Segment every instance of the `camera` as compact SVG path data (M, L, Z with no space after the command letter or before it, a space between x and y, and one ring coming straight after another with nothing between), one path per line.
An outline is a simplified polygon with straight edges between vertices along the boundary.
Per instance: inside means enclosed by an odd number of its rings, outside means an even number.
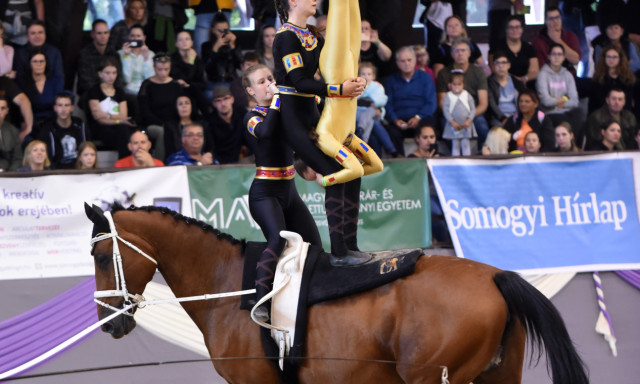
M129 41L131 49L132 48L137 48L142 47L144 43L143 42L142 40L132 40L130 41Z

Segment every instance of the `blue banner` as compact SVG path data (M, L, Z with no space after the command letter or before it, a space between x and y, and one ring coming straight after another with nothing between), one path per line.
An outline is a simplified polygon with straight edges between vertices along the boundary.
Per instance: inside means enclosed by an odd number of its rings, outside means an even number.
M536 273L562 271L583 271L640 268L640 232L632 158L559 157L554 159L540 159L529 161L525 158L493 161L479 160L430 160L429 164L458 256L465 257L506 269Z

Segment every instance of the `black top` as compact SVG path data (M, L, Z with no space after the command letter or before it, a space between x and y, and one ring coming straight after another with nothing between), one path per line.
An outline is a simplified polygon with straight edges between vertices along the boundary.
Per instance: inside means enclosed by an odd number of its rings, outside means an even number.
M293 87L299 92L324 96L328 95L327 84L314 79L314 75L318 69L320 53L324 44L324 40L315 36L306 28L301 28L286 22L277 33L274 41L273 48L276 81L278 85Z
M229 83L238 76L236 72L239 68L242 60L239 49L233 49L228 45L223 46L216 52L212 51L213 43L208 41L201 45L202 59L204 63L208 81L215 83L224 82Z
M245 115L244 122L244 126L248 133L247 138L247 144L255 155L255 160L256 166L277 167L285 167L293 164L293 150L287 146L282 135L279 123L280 121L280 114L278 110L265 107L255 107Z
M515 76L520 77L527 75L529 68L531 58L537 58L537 51L530 43L522 41L521 44L521 48L519 52L515 53L509 49L506 39L502 39L490 48L490 53L493 54L500 52L505 54L510 62L511 66L509 73Z
M39 139L46 143L49 158L51 162L51 167L55 169L68 169L75 168L75 164L78 156L78 148L81 143L87 140L85 125L80 118L71 116L72 122L70 126L65 129L57 124L56 117L53 117L44 121L38 131Z
M179 52L177 51L171 55L171 69L170 76L175 80L183 80L190 85L196 85L204 88L204 61L197 55L193 64L187 63L183 60Z
M145 126L152 125L158 125L162 126L168 121L175 118L177 113L176 100L183 92L182 86L176 80L166 83L160 84L153 82L147 78L141 85L138 95L138 101L139 115L141 119L141 123Z
M232 114L231 123L228 123L221 118L215 109L212 112L209 117L210 125L210 131L213 138L214 152L215 159L221 164L225 164L238 162L242 146L245 144L245 126L243 123L245 112L241 107L234 106Z
M104 54L100 54L93 43L90 43L79 52L78 59L78 70L77 74L78 78L77 83L77 94L82 95L93 86L101 82L98 72L104 60L108 58L113 60L116 64L117 72L116 85L120 86L124 86L124 83L122 75L122 67L120 57L115 49L109 46L106 47Z

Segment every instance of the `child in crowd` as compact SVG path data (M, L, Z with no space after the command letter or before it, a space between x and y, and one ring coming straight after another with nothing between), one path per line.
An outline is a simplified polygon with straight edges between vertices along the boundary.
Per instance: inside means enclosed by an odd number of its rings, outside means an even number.
M464 72L454 70L451 74L451 79L449 85L449 90L443 99L442 109L446 122L443 134L443 138L452 140L452 156L469 156L471 153L470 138L477 137L477 135L473 121L475 114L475 106L473 98L464 88Z
M533 131L529 131L524 138L524 145L525 153L539 153L541 148L541 143L540 138L537 132Z
M413 47L416 57L416 68L420 70L424 71L430 75L435 83L436 81L435 75L432 70L429 66L429 60L430 58L425 46L423 45L416 45Z
M382 84L376 81L376 68L371 62L362 62L359 67L359 71L358 76L364 78L367 82L367 86L361 96L358 97L357 128L356 135L366 142L373 148L376 153L381 153L380 149L381 145L388 153L394 157L397 155L397 151L388 133L382 124L381 121L384 116L384 108L388 99Z
M482 148L482 155L503 155L509 153L508 149L511 136L509 132L500 126L496 126L491 128L487 136L487 138Z

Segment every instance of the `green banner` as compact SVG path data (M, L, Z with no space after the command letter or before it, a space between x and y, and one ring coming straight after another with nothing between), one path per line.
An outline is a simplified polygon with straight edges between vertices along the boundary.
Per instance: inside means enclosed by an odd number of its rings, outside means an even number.
M416 159L390 162L385 163L385 169L380 173L363 178L361 193L358 242L361 249L370 251L420 247L427 247L431 245L430 204L427 173L424 160ZM264 241L263 233L251 217L248 205L248 192L255 173L255 166L237 166L220 168L204 168L188 167L188 174L193 216L235 237L256 241ZM296 175L296 186L301 196L315 219L322 237L325 249L329 249L329 240L327 222L324 207L324 189L316 183L307 181Z

